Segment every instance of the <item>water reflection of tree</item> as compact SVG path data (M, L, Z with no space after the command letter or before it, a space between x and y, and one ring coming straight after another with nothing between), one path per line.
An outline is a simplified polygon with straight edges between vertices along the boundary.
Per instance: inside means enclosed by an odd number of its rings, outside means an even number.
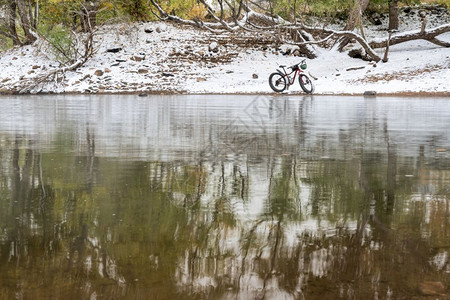
M6 165L0 175L2 180L1 194L6 196L1 198L0 205L3 209L0 216L2 232L0 236L0 272L3 281L0 287L0 298L43 298L50 297L65 298L86 295L87 290L83 290L87 285L94 284L99 277L87 270L91 267L90 262L98 256L98 249L95 244L92 227L93 214L89 210L89 200L93 200L89 185L81 184L82 189L73 189L71 183L67 184L64 180L72 176L72 172L79 164L78 157L69 157L71 167L67 169L67 158L56 155L45 155L34 149L34 141L17 137L12 141L8 141L3 154L11 153L10 165ZM103 268L109 267L107 262ZM107 270L105 274L112 273Z
M425 279L438 278L443 279L430 264L429 240L423 238L420 224L414 224L414 218L424 216L421 210L408 213L411 180L397 183L397 156L395 146L389 145L386 154L375 152L362 153L360 162L327 161L306 163L309 175L299 180L310 187L310 212L303 212L299 209L305 199L298 198L299 192L298 176L294 176L296 168L296 159L282 157L278 171L271 163L270 182L265 213L250 225L240 224L240 250L221 258L234 266L232 274L239 274L235 280L229 280L225 287L216 284L215 292L222 291L221 296L233 294L239 297L263 298L284 297L300 298L305 297L329 297L356 298L389 297L393 295L416 296L419 283ZM307 214L323 220L337 222L337 227L332 223L316 232L301 231L293 243L288 241L296 224L304 219ZM197 270L189 275L195 277L208 277L208 273ZM355 227L351 225L352 219L356 221ZM446 229L450 222L444 222ZM220 254L214 258L220 260ZM256 274L260 281L254 279Z
M2 227L1 250L1 262L0 273L7 275L3 277L8 285L22 276L36 279L39 275L34 272L24 273L25 269L40 265L42 261L29 261L30 254L37 254L41 257L46 257L51 250L57 248L58 243L53 240L50 228L53 224L51 218L54 205L54 192L51 186L45 182L42 175L43 171L41 154L29 148L22 149L21 139L25 144L32 144L33 141L24 140L17 136L11 141L6 141L11 147L11 165L4 168L5 172L0 175L6 184L2 186L2 195L6 196L1 198L2 213L0 218ZM15 290L5 290L1 288L2 293L14 297ZM11 265L17 265L20 271L13 273L8 272ZM42 234L37 235L38 227L42 227ZM21 287L18 285L18 293L21 294Z
M438 280L448 283L447 266L444 261L437 270L429 260L445 252L449 240L448 193L444 194L446 181L442 180L441 201L425 203L409 201L417 179L398 175L415 173L414 164L407 170L400 170L395 145L381 151L365 151L352 160L304 160L288 151L258 160L266 163L267 185L257 185L266 191L263 208L259 215L245 216L255 174L247 171L253 167L246 161L202 161L196 164L181 162L121 162L95 157L95 142L90 143L84 155L43 154L19 142L11 142L0 155L11 155L11 164L1 171L1 215L0 255L2 284L0 297L13 297L12 291L18 291L29 297L53 295L62 296L90 297L95 293L111 298L121 297L185 298L316 298L320 297L363 298L416 295L418 283L424 280ZM423 219L427 214L431 216L429 222Z

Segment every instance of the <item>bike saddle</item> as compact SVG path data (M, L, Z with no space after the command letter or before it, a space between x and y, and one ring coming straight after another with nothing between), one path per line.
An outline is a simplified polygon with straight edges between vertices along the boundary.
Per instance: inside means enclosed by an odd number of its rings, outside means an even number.
M282 68L287 67L285 65L281 65L278 67Z

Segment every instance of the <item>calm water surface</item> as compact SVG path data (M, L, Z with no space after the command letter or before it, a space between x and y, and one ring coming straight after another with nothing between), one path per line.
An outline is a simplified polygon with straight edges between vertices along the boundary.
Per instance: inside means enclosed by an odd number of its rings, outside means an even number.
M0 299L395 299L450 298L450 98L405 98L209 96L155 96L144 98L129 96L45 96L39 97L0 97Z

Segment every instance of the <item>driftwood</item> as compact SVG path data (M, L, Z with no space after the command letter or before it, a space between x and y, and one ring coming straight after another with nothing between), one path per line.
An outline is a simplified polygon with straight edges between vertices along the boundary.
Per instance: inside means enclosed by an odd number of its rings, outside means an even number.
M384 63L388 61L388 52L390 46L414 40L422 39L443 47L450 47L450 42L445 42L436 38L439 35L450 31L450 23L427 30L425 30L424 26L419 30L394 34L390 33L386 39L368 42L361 36L354 32L350 31L339 31L315 29L311 30L317 34L320 33L325 33L329 35L326 38L318 41L310 42L306 42L309 44L322 44L334 37L344 37L356 40L359 43L370 58L377 62L381 60L381 57L376 53L374 49L383 48L387 47L383 59ZM311 28L303 27L303 30L310 31Z
M398 44L409 41L422 39L443 47L450 47L450 42L446 42L438 39L437 36L450 31L450 24L446 24L427 30L422 29L408 32L400 33L393 35L390 39L389 44L390 46ZM372 41L369 44L373 49L386 47L387 39L382 40Z

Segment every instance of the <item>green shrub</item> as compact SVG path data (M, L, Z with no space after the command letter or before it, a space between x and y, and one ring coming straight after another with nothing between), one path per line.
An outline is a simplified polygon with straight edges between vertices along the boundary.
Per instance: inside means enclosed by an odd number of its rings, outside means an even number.
M41 34L45 36L48 41L50 42L52 51L58 61L64 64L67 63L71 63L76 57L76 46L72 36L72 32L67 27L60 24L61 25L47 26L42 26L40 29Z
M8 49L12 48L13 44L11 40L8 38L0 36L0 52L4 51Z
M196 0L162 0L158 2L161 4L161 5L168 13L177 15L178 16L184 18L189 18L189 15L192 9L196 7L197 3L198 4Z
M124 17L128 17L133 21L143 21L148 20L152 18L149 1L145 0L122 0L117 2L117 9L118 7L117 13L123 15Z
M275 0L271 3L274 14L278 14L284 18L288 19L292 19L294 11L297 16L302 15L311 15L321 17L334 17L343 15L347 15L349 9L351 0L299 0L295 1L291 0Z

